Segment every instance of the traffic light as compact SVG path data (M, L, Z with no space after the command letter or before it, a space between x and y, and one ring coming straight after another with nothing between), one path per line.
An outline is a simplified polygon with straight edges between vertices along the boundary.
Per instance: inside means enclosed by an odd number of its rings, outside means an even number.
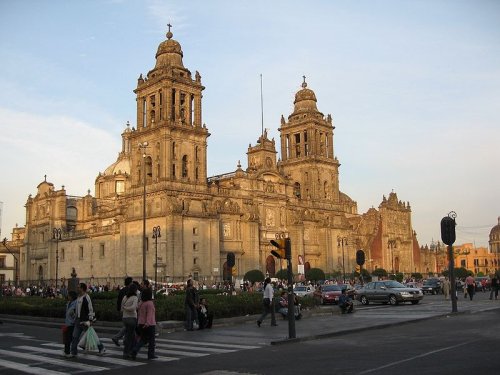
M454 219L448 216L444 217L441 221L441 236L442 240L445 244L450 246L454 243L456 239L456 235L455 230L456 223Z
M270 243L278 249L276 249L271 251L271 254L276 257L280 259L286 259L291 260L291 240L288 238L283 238L285 239L281 239L271 240Z
M278 239L274 240L271 240L270 243L278 249L271 250L271 254L276 257L280 259L285 259L286 257L286 251L285 253L286 244L285 239Z
M363 250L358 250L356 253L356 261L357 265L361 266L364 265L365 261L365 254Z

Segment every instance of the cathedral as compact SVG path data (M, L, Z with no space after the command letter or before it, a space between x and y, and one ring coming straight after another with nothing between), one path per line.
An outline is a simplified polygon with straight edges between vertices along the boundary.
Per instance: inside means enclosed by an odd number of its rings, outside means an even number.
M136 125L128 124L121 135L122 141L117 160L96 176L94 193L81 197L69 195L64 188L58 189L45 178L37 187L36 195L28 197L26 204L26 227L15 230L19 238L19 275L21 280L61 280L76 272L80 279L98 283L121 283L124 276L157 278L158 282L177 282L190 277L208 284L233 276L241 279L247 271L258 269L270 277L286 265L271 255L271 240L282 234L291 238L293 271L298 274L310 268L321 268L325 273L338 272L351 273L356 267L356 250L364 250L367 271L377 268L406 273L420 272L420 249L412 225L410 203L399 200L395 192L383 197L378 207L359 214L356 202L339 189L340 163L335 153L334 123L331 114L324 115L318 108L316 96L304 77L295 95L293 112L276 120L280 140L269 139L266 131L256 135L257 141L248 145L246 162L238 163L236 170L215 176L207 176L207 159L209 131L203 120L202 93L205 88L199 71L192 72L183 65L183 53L180 43L174 39L170 27L165 39L158 47L154 67L145 75L140 74L135 90L137 106ZM234 268L227 267L228 254L234 255Z

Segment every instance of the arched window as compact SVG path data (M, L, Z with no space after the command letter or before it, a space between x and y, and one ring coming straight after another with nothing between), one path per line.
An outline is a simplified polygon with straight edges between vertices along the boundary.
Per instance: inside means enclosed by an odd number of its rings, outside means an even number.
M182 177L185 178L188 176L188 160L187 155L184 155L182 159Z
M298 198L300 199L301 197L301 188L300 183L296 182L294 185L294 195Z
M151 182L152 180L153 172L152 159L150 156L146 156L146 157L144 160L146 171L146 182Z

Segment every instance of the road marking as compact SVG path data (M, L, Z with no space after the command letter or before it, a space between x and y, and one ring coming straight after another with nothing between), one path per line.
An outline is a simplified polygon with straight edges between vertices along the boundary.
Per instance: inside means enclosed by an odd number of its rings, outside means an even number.
M34 354L18 352L4 350L0 349L0 354L19 358L26 359L59 365L75 368L82 370L97 371L109 370L109 368L89 365L73 362L66 360L50 358L51 357L42 356ZM24 349L33 347L20 347L18 346L14 348L19 348Z
M206 346L221 347L231 348L238 349L256 349L261 347L259 346L255 346L236 344L226 344L211 342L189 341L184 340L162 339L158 339L155 341L159 342L172 343L186 344L190 344L195 346L198 347L206 345Z
M0 366L3 367L12 369L20 371L31 374L40 375L67 375L67 372L62 372L54 371L43 368L38 367L34 367L27 365L2 359L0 359Z
M180 349L184 350L200 352L219 353L227 353L234 352L237 350L213 348L205 347L198 347L186 346L175 344L177 345L171 344L166 344L162 343L159 345L157 345L157 349L159 347L161 348Z
M96 351L95 353L85 352L79 352L82 353L78 355L78 357L82 356L83 358L88 359L95 361L109 363L126 366L136 366L143 365L146 363L140 362L135 362L128 360L115 358L107 356L99 355ZM61 350L55 350L36 347L30 346L17 346L14 348L18 348L26 350L48 354L52 354L57 355L61 353ZM56 343L52 345L57 345Z
M444 351L457 348L458 347L468 345L475 342L480 341L478 340L473 340L468 342L467 342L435 350L425 353L412 357L402 360L394 362L375 368L363 371L358 373L358 375L360 375L378 371L386 368L394 366L420 358Z

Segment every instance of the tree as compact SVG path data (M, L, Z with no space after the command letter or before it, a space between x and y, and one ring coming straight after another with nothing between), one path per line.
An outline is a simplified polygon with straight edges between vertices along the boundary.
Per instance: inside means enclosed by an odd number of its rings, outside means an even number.
M247 280L252 283L265 281L264 280L264 275L260 270L254 269L256 270L251 270L246 273L244 277L244 280Z
M276 272L275 277L279 279L280 280L288 280L288 274L287 269L280 269L280 270Z
M420 280L423 279L423 275L421 273L417 272L416 273L412 273L411 276L412 278L416 280Z
M387 277L388 274L386 270L381 268L376 268L372 273L373 276L382 277Z
M325 275L324 271L318 268L310 268L306 273L306 279L310 281L316 281L325 280Z

